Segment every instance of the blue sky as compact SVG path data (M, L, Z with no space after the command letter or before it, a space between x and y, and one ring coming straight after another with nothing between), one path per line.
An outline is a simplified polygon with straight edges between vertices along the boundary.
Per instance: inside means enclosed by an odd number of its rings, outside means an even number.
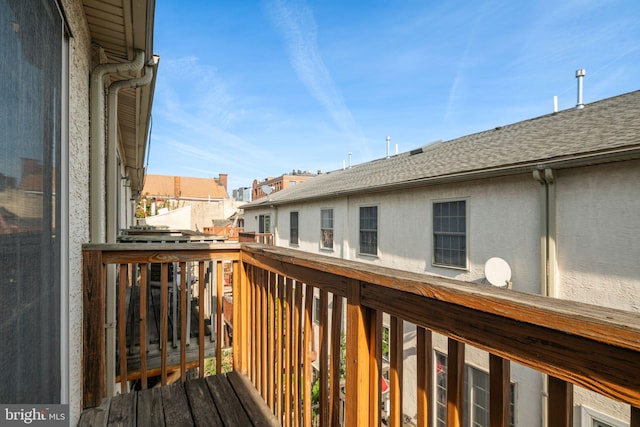
M409 0L273 0L263 1L157 0L156 5L154 52L161 57L156 86L148 173L215 178L221 173L229 174L229 191L262 179L287 173L294 169L325 172L342 168L351 152L352 165L387 156L386 136L391 136L391 151L405 152L437 140L450 139L550 113L553 108L553 95L558 96L560 111L576 105L576 69L585 68L584 99L586 103L640 89L640 0L463 1Z

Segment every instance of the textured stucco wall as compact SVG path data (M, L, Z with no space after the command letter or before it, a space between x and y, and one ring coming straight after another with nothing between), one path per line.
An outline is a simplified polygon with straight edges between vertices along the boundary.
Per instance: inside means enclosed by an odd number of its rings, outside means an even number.
M68 237L69 256L68 260L69 274L69 395L71 425L77 423L81 407L81 389L82 373L81 369L82 345L82 293L81 286L82 268L81 245L89 240L89 199L88 195L89 185L89 80L91 52L88 28L80 0L61 0L68 25L73 36L69 41L69 138L68 142L69 164L69 193L68 197L69 209L69 233Z

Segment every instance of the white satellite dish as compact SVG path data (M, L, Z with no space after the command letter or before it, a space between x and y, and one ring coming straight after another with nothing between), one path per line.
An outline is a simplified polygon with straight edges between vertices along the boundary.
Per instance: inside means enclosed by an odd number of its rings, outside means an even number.
M511 269L508 263L504 259L497 257L493 257L486 261L484 268L485 276L490 283L495 286L511 288Z
M274 188L270 186L266 185L262 185L261 188L264 194L268 195L272 193L274 190Z

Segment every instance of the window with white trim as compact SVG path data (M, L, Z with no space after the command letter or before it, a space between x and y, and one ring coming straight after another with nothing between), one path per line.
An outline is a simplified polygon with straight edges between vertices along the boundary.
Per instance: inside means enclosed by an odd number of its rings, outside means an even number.
M467 248L466 203L465 199L456 201L438 202L433 202L433 265L462 268L467 268Z
M258 232L261 233L271 233L270 228L271 230L270 223L270 215L259 215L259 219L258 217L259 223L259 228Z
M359 211L360 215L359 228L359 253L369 255L377 255L378 235L378 206L362 206Z
M321 249L333 249L334 235L334 224L333 209L321 209Z

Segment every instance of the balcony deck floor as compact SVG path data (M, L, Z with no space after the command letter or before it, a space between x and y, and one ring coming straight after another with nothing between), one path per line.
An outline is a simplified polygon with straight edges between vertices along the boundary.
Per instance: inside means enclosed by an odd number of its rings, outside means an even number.
M236 372L231 372L208 377L120 395L104 399L101 406L85 410L82 414L78 426L218 426L276 426L280 425L254 387L246 377Z

